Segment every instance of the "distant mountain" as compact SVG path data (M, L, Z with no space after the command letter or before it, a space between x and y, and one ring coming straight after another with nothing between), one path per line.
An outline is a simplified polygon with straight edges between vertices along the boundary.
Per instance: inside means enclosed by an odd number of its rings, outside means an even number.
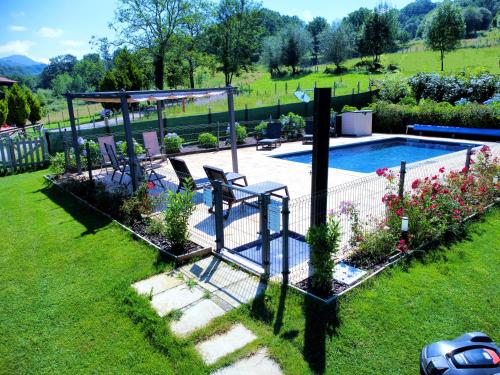
M20 55L13 55L1 58L0 59L0 73L4 75L35 75L40 74L43 70L45 68L46 64L35 61L26 56Z

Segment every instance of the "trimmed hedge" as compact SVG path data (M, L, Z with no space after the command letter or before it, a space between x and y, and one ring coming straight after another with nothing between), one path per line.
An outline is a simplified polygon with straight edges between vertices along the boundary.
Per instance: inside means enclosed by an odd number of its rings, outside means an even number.
M453 106L448 103L439 103L428 101L424 101L417 105L410 105L394 104L380 101L375 103L370 107L374 110L373 125L373 131L383 133L405 133L407 125L418 124L422 124L465 127L470 128L481 128L500 129L500 105L496 104L490 105L470 104L459 106Z

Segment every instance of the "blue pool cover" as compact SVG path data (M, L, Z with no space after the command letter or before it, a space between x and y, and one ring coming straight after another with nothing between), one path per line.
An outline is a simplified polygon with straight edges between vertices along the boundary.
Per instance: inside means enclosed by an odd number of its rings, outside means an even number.
M410 163L416 162L440 156L478 146L478 144L443 142L422 140L418 140L407 138L392 138L386 140L366 142L343 146L338 146L330 148L329 159L329 167L364 173L370 173L375 171L379 168L390 168L398 166L403 161ZM312 164L312 151L300 152L275 156L276 158L308 164Z

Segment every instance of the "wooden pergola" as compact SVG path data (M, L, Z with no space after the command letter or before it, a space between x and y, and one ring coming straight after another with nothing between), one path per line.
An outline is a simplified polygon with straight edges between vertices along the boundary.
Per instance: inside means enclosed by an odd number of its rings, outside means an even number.
M135 192L138 187L138 173L139 168L138 161L134 151L132 135L132 127L128 108L130 104L151 101L156 101L157 105L158 124L160 131L160 136L162 143L165 135L163 122L162 103L166 100L172 100L207 97L226 94L228 102L228 118L230 129L232 160L233 171L238 173L237 144L237 140L235 124L234 101L234 89L231 85L224 88L202 89L172 90L132 91L127 91L123 90L119 91L84 93L74 93L68 92L66 95L70 122L72 135L72 142L75 153L78 174L81 174L81 162L78 150L78 135L74 113L73 100L78 99L94 102L103 103L115 103L120 104L122 113L125 136L127 144L127 152L130 168L130 173L132 177L132 188Z

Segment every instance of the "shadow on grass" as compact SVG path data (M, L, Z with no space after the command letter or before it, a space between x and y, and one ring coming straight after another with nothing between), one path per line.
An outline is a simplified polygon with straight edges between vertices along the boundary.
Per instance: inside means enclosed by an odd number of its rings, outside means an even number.
M326 358L326 344L327 338L335 334L340 322L338 315L338 305L336 300L328 305L306 295L303 306L305 319L304 342L304 347L303 352L304 358L313 372L321 374L325 372Z
M33 192L34 193L41 193L67 212L72 218L84 226L86 230L80 234L83 236L93 234L110 224L111 220L79 201L55 185L48 184L41 189Z

